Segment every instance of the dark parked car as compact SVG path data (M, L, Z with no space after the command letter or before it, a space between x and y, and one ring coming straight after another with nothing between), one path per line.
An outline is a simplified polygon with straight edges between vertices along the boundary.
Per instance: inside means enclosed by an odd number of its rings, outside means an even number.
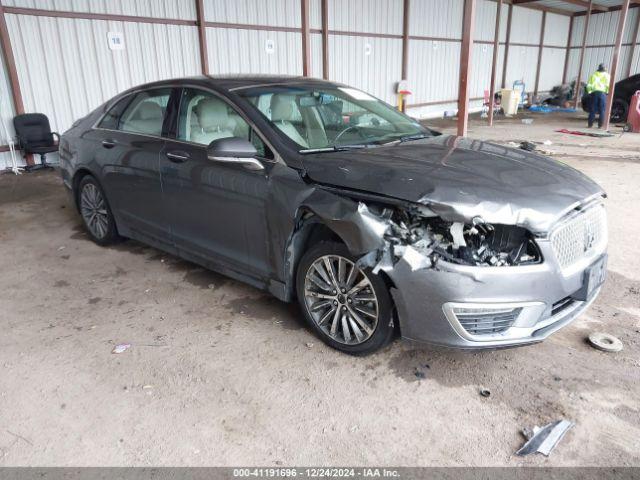
M583 174L561 163L533 153L432 131L364 92L339 84L302 77L204 77L158 82L124 92L74 124L60 142L61 172L92 239L102 246L128 236L270 292L283 301L297 300L309 325L327 344L351 354L367 353L383 347L396 332L408 339L462 348L485 348L537 343L575 318L595 297L605 277L607 234L602 189Z
M636 91L640 90L640 74L636 74L618 82L615 85L614 97L611 112L610 121L617 123L626 122L630 104L631 98ZM581 101L583 110L588 113L590 111L591 97L585 93L582 97Z

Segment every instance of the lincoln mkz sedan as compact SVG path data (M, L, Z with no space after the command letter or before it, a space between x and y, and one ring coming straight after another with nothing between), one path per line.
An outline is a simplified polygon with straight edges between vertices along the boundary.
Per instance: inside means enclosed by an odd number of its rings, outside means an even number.
M593 301L603 284L606 268L607 228L602 189L582 173L539 154L436 132L362 91L340 84L306 78L270 76L227 76L169 80L137 87L120 94L74 124L60 142L61 173L92 239L101 246L129 237L267 291L286 302L297 300L308 325L330 346L352 354L364 354L381 348L397 334L409 340L459 348L494 348L530 344L541 341L576 318Z

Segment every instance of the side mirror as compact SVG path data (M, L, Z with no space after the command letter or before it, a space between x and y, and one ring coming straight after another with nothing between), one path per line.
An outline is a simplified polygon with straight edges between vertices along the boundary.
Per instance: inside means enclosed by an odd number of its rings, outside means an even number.
M229 137L215 140L211 142L207 148L207 155L210 160L223 163L231 163L242 164L246 167L252 170L263 170L264 167L260 161L256 159L257 151L253 144L247 140L236 137Z

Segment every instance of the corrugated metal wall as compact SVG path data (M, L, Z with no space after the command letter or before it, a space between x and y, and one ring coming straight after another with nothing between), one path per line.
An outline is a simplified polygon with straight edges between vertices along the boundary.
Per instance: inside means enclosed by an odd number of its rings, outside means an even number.
M87 13L127 15L192 21L193 25L170 25L98 20L59 18L8 13L6 17L26 110L43 112L49 116L54 129L64 131L76 119L115 94L131 86L159 79L199 74L201 70L194 0L1 0L4 6ZM209 69L213 73L255 73L302 74L301 0L204 0ZM402 51L403 0L328 0L328 78L361 88L392 104L396 103L395 87L401 73ZM413 92L408 104L418 104L408 112L415 116L428 116L456 109L463 9L463 0L410 0L408 81ZM506 84L522 78L530 90L534 87L542 13L522 7L513 7L511 38ZM471 86L472 108L480 107L485 90L489 88L497 3L490 0L478 0ZM568 17L548 13L539 89L549 89L561 80L569 22ZM310 0L311 74L322 77L321 0ZM502 76L508 5L503 5L497 77L499 85ZM123 32L126 48L120 52L107 49L107 32ZM609 33L616 19L600 18L598 26ZM6 71L0 85L4 99L10 100ZM13 116L12 105L2 108L6 120ZM579 34L581 19L576 19L574 38Z
M605 63L610 70L611 67L618 24L620 17L620 11L591 15L589 28L587 32L586 48L582 73L582 81L586 82L590 74L595 71L600 63ZM640 73L640 53L637 48L633 58L630 58L631 52L630 44L639 41L632 38L634 28L640 13L638 7L629 10L619 58L618 73L619 78L625 75L631 64L630 74ZM572 34L567 73L567 78L570 82L575 79L578 73L580 53L586 18L586 16L574 17L574 25Z

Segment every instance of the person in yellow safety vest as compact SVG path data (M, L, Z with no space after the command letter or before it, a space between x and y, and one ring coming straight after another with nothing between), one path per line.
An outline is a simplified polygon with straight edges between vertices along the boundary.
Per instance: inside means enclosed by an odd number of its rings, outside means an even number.
M610 75L606 70L605 65L601 63L598 68L598 70L591 75L586 86L586 90L590 97L590 112L588 118L588 127L592 128L595 118L597 112L598 114L598 128L601 128L603 124L605 114L606 96L609 91L610 79Z

